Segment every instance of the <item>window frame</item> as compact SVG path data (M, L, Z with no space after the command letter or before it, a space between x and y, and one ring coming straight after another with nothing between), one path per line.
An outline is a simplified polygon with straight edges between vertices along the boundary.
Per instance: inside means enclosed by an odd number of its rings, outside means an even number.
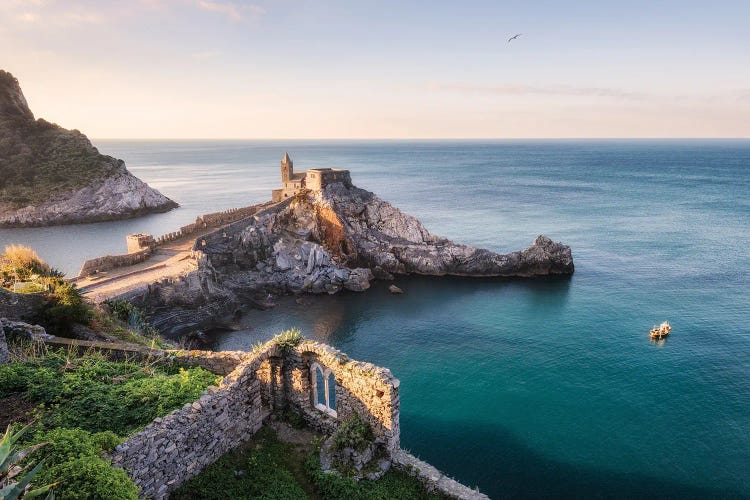
M337 417L337 413L336 409L330 407L330 391L329 382L330 376L333 376L334 382L334 398L337 399L335 396L335 375L330 368L325 368L316 362L313 362L310 367L310 371L312 392L312 401L315 408L335 418ZM318 403L318 395L317 374L316 369L321 371L324 387L325 405Z

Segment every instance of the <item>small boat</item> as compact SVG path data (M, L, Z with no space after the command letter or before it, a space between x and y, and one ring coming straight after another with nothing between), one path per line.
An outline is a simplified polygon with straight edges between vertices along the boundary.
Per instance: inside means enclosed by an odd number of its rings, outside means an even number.
M669 335L671 328L670 324L666 321L657 326L659 327L655 326L650 330L650 339L660 339L665 337Z

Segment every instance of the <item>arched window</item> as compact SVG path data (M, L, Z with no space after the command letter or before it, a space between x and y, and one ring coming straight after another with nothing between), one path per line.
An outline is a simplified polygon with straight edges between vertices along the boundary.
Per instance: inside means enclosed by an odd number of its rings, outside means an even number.
M333 372L328 368L323 368L317 363L313 363L311 366L312 392L313 404L316 408L334 417L337 416L336 408L335 379Z

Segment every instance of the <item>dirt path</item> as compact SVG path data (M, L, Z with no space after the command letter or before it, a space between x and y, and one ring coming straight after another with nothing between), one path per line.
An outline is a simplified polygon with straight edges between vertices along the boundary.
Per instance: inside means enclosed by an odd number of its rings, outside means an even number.
M167 277L177 276L186 272L197 269L197 263L191 256L192 247L197 238L217 230L213 228L186 236L158 247L149 259L136 265L118 268L87 277L77 281L78 288L91 300L98 303Z

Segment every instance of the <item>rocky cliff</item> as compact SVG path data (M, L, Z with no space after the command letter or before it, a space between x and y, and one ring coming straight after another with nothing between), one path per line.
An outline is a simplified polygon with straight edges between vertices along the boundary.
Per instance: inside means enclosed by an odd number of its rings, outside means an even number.
M123 161L99 153L86 136L76 130L67 130L41 119L35 120L17 81L10 73L0 70L0 227L40 226L113 220L133 217L149 213L166 211L176 207L176 203L150 187L128 172Z
M361 291L368 289L373 279L393 279L394 275L414 274L483 277L527 277L574 273L574 266L570 247L540 235L526 250L502 254L455 243L432 234L414 217L404 213L370 192L341 184L332 184L321 191L301 193L246 220L236 223L197 240L194 249L199 268L188 275L156 283L130 297L150 311L156 326L166 333L174 335L205 324L211 318L240 304L254 301L262 305L270 296L289 293L335 293L342 290Z

